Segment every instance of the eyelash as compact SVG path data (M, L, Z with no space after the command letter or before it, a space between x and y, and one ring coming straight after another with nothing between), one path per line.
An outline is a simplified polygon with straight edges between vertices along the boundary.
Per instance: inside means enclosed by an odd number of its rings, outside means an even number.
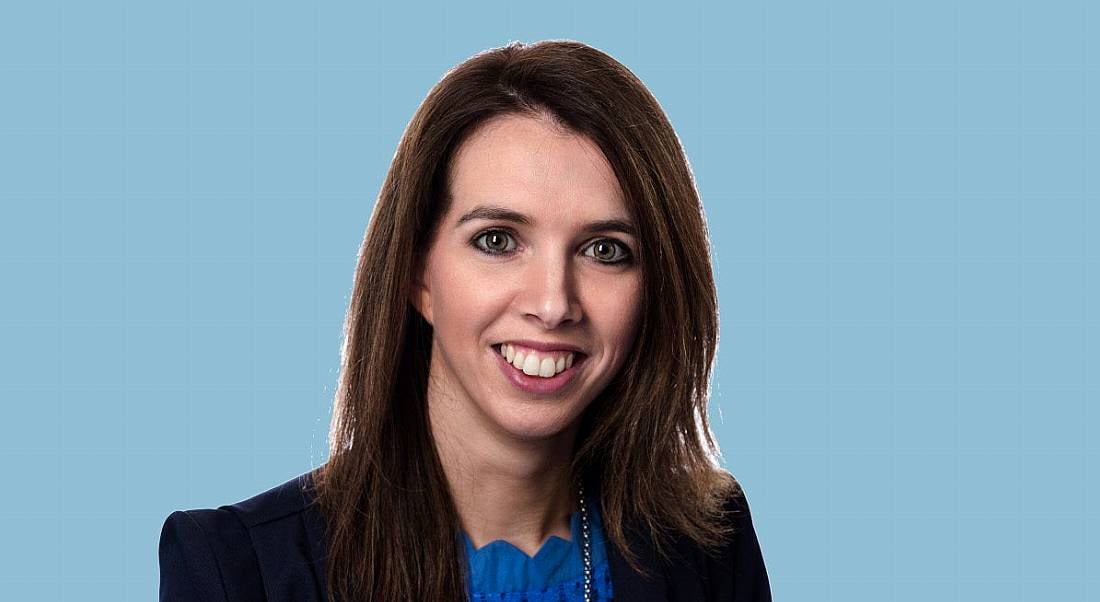
M478 251L484 254L494 256L501 256L510 254L510 252L500 251L494 251L482 246L478 241L487 235L496 233L515 238L515 233L505 229L495 228L482 231L473 237L469 244ZM633 255L629 247L625 244L613 238L601 238L593 241L587 248L598 242L609 242L619 247L622 252L623 256L619 259L615 261L605 261L598 259L595 260L601 264L610 266L627 265L633 263Z

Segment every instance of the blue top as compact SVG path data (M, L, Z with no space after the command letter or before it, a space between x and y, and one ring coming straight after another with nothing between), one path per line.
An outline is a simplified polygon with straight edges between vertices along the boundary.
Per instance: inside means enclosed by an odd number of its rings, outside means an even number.
M578 512L571 515L571 542L552 534L532 558L506 540L495 540L476 550L467 534L462 531L461 540L467 555L471 577L468 583L470 599L475 602L583 602L584 577L583 572L581 522ZM600 516L595 501L588 499L592 561L594 570L592 600L609 601L613 599L609 566Z

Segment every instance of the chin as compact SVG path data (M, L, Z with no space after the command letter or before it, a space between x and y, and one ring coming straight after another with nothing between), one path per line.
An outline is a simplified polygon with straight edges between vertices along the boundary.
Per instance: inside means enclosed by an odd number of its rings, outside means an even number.
M533 441L551 439L566 432L576 421L572 413L564 413L560 411L549 411L549 407L533 411L530 406L520 405L510 412L498 417L498 424L501 429L516 439Z

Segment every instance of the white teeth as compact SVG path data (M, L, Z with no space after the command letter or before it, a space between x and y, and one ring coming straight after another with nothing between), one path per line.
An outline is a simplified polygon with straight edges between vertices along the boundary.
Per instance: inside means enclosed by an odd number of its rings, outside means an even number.
M510 364L530 376L551 377L570 367L573 362L575 354L571 352L563 355L547 354L540 354L536 352L517 348L509 344L501 344L500 352Z
M525 374L533 376L539 374L539 357L533 353L526 356L523 365L522 369Z

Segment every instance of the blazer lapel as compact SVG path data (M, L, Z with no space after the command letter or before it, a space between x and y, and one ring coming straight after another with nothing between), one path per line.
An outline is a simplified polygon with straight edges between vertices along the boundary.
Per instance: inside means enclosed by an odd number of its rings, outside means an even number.
M647 537L633 535L629 536L631 550L638 554L640 563L652 574L648 579L633 571L616 546L608 541L606 545L614 598L634 602L666 602L668 598L668 586L666 576Z

